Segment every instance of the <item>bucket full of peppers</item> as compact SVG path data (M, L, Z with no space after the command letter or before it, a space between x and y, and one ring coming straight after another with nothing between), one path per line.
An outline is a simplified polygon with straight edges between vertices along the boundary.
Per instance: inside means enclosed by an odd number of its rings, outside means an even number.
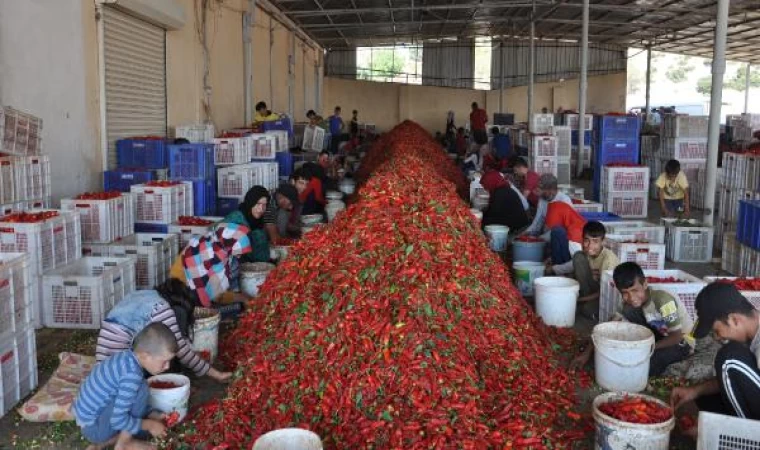
M653 397L637 394L613 392L599 395L593 401L593 415L596 425L595 449L608 450L627 448L638 448L650 450L668 450L670 435L675 426L675 421L672 410L669 405Z

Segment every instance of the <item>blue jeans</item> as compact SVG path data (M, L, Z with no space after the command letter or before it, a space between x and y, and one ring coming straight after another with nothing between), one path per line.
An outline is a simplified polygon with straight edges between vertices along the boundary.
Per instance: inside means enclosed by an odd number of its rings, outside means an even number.
M556 227L551 229L550 234L550 244L552 264L557 265L563 264L571 261L571 257L569 247L569 241L567 231L561 227Z
M665 201L665 205L668 211L672 213L677 214L679 210L683 210L684 206L684 201L683 199L671 200L666 199Z
M118 434L122 430L117 430L112 427L111 422L115 398L113 398L103 411L94 424L83 427L81 431L84 437L92 443L99 444L106 442ZM130 411L130 415L141 420L147 416L151 410L149 403L149 389L146 381L139 389L134 399L133 407ZM146 439L150 437L147 432L142 431L133 437L140 439Z

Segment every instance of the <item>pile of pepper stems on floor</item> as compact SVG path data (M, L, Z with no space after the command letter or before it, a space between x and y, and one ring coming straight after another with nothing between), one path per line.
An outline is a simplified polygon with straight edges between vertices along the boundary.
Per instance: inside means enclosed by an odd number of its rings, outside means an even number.
M377 140L367 154L357 175L360 187L351 205L332 223L308 234L270 275L235 330L221 343L221 355L238 370L225 398L201 406L181 431L184 445L213 449L249 448L258 436L274 429L299 426L316 432L328 449L404 449L459 448L463 449L568 448L590 432L590 419L575 412L579 382L589 377L568 372L559 360L572 335L544 326L513 286L506 265L492 252L463 199L468 186L461 172L427 133L415 123L405 122Z

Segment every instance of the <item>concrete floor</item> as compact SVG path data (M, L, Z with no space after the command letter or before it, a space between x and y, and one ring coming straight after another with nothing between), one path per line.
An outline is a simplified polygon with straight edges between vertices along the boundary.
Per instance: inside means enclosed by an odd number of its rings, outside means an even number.
M78 428L73 422L61 423L30 423L23 420L14 410L0 420L0 450L9 449L80 449L86 446L81 439ZM57 355L64 351L93 354L97 331L61 330L41 329L37 333L40 386L47 381L58 363ZM197 405L224 394L224 387L207 379L194 379L190 405ZM683 270L699 278L710 275L722 274L719 261L709 264L688 264L667 262L665 267ZM593 324L579 315L575 329L583 336L590 335ZM696 447L693 442L674 435L671 448L678 449L692 449ZM581 392L582 403L590 410L590 401L601 392L598 387ZM659 224L660 212L658 202L649 202L649 221ZM574 183L580 187L584 187L587 193L591 193L591 182L583 180ZM591 448L591 440L579 444L577 448Z

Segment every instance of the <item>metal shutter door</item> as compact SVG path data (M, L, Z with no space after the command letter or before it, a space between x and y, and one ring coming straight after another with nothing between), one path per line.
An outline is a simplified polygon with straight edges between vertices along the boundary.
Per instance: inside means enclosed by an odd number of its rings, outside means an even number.
M106 119L106 128L108 147L108 168L115 168L117 163L115 141L123 138L149 135L166 136L167 124L166 99L166 83L165 30L110 7L104 7L103 11L104 15L104 44Z

